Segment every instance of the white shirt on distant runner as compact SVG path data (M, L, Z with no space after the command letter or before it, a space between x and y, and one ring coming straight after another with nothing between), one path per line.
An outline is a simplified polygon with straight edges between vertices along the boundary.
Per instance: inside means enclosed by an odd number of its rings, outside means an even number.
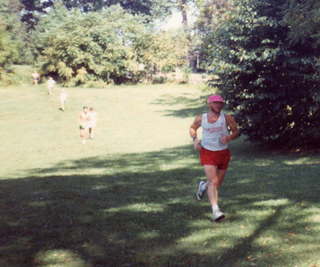
M60 93L60 101L65 101L66 100L68 96L67 92L63 89L62 89Z
M96 127L97 117L97 113L94 111L89 111L88 114L88 126L89 128L93 128Z
M50 78L47 82L48 88L53 88L55 86L56 82L55 80L51 79Z

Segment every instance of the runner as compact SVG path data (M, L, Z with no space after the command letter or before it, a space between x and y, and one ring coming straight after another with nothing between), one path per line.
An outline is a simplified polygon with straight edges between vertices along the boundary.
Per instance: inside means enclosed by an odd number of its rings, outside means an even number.
M79 119L80 127L79 125L80 132L80 136L82 144L85 144L88 137L88 107L86 106L84 106L82 112L81 111Z
M93 132L96 126L97 118L97 114L93 107L91 107L89 108L88 117L88 122L89 138L92 139L93 139L94 135Z
M212 209L214 221L220 221L225 217L224 213L220 211L218 204L218 188L222 185L228 166L231 154L228 148L228 143L239 136L239 132L237 124L233 117L222 112L225 101L220 95L211 95L208 99L209 112L196 117L190 128L190 136L192 137L195 149L199 151L200 155L200 162L204 169L207 178L207 182L201 181L198 186L198 190L196 194L197 199L201 200L206 190ZM202 127L202 140L197 139L197 131L199 127ZM231 135L229 132L230 129Z
M37 85L40 79L40 74L36 71L35 70L32 74L33 85Z
M68 95L65 89L63 88L61 88L60 95L60 110L64 111L65 109L65 103L68 96Z
M47 82L48 94L51 95L53 94L53 89L56 83L56 81L51 77L50 76Z

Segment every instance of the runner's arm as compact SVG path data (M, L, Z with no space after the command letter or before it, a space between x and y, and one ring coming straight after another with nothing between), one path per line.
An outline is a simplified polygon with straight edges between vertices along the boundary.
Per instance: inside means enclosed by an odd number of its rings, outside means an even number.
M190 127L189 132L191 138L195 141L197 138L197 130L201 125L201 116L197 116L194 121Z
M228 142L233 140L240 136L240 132L238 126L238 125L235 120L233 116L229 115L226 115L226 119L227 125L231 132L231 133L228 137L227 135Z

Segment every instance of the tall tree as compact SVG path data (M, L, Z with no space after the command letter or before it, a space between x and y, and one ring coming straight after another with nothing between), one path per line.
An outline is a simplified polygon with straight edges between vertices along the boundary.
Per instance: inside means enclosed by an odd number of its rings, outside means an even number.
M232 5L231 0L197 0L196 4L198 11L198 15L194 25L194 29L193 29L198 40L197 46L199 62L199 67L202 69L206 69L210 63L211 48L211 44L212 36L219 25L226 19L228 15L228 11L232 10Z
M21 21L26 24L28 29L33 29L36 24L38 22L40 14L46 13L47 8L52 6L54 1L50 0L43 0L45 1L37 0L20 0L23 5L23 11Z
M8 32L4 27L0 25L0 83L6 83L10 82L10 73L8 73L8 71L13 63L17 60L18 56L18 47L16 42L12 40L12 39Z
M20 0L2 0L0 3L0 24L3 25L8 32L13 32L11 33L16 34L18 29L21 25L20 24L20 15L19 15L23 8L23 5L18 1Z
M302 42L311 38L320 40L320 2L317 0L288 0L284 7L284 11L285 15L283 20L284 24L288 25L290 30L289 37L293 42Z
M193 43L191 29L189 24L188 15L188 11L190 10L189 5L195 0L173 0L174 5L179 11L181 15L182 21L181 21L183 28L188 48L185 58L185 67L186 71L193 67Z
M182 24L184 28L184 29L188 34L189 29L188 20L188 0L177 0L177 6L181 13L182 19Z
M21 13L23 9L23 5L21 4L19 0L2 0L0 3L0 25L3 30L7 32L6 34L18 49L20 52L20 56L15 58L15 63L26 63L27 59L28 49L26 49L26 43L27 37L25 25L21 21Z
M55 2L61 1L67 9L78 8L82 12L97 11L110 6L115 5L119 5L130 13L132 14L145 15L151 17L162 17L166 15L169 11L172 5L171 1L161 0L21 0L21 2L24 6L24 14L22 20L28 24L29 28L33 28L36 24L39 18L39 14L46 13L48 8L52 7Z
M236 114L244 133L252 140L264 143L295 147L308 146L319 147L320 135L319 131L320 111L320 68L318 63L320 54L320 44L311 38L304 39L303 43L298 41L294 43L290 41L290 28L283 23L286 0L238 0L234 9L229 15L229 19L218 28L211 40L212 50L212 66L215 70L216 77L211 84L218 87L226 96L229 106Z

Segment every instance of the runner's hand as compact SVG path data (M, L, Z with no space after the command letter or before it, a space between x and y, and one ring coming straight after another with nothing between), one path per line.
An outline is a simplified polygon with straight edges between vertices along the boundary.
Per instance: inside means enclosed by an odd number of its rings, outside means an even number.
M227 144L230 142L230 136L225 136L221 137L220 141L221 143L226 145Z
M202 150L201 149L201 145L200 143L201 141L200 140L196 138L193 142L194 142L194 149L198 151Z

